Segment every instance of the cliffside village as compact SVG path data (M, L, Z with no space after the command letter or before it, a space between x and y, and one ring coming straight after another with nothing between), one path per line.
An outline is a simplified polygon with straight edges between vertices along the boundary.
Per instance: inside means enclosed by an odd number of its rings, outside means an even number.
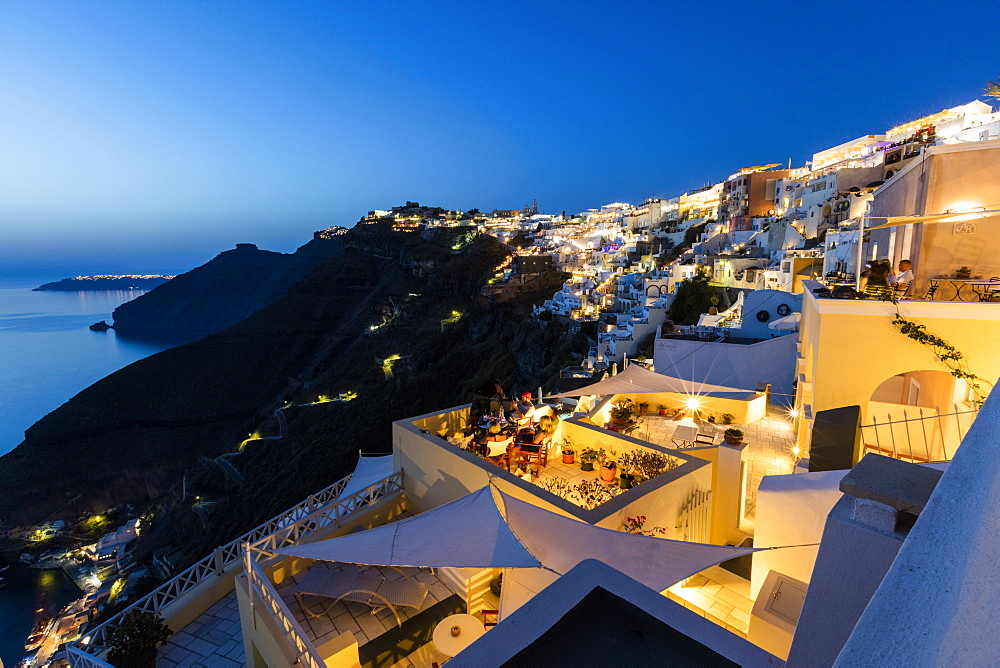
M439 227L471 226L510 245L511 253L485 293L558 269L571 275L560 290L534 309L534 318L596 327L596 343L580 363L562 370L577 390L527 398L529 410L495 416L496 431L464 405L394 423L392 456L360 459L358 471L177 576L165 555L157 556L170 580L133 608L161 614L174 634L160 650L157 665L364 666L498 665L507 661L569 664L595 640L590 618L613 640L618 625L642 627L623 645L671 658L679 646L702 661L744 665L923 664L919 656L977 665L990 643L963 642L957 626L989 628L991 608L947 592L997 588L985 564L952 571L995 524L994 490L1000 469L981 452L1000 407L989 391L1000 372L1000 264L993 249L1000 231L1000 113L978 100L818 151L805 165L771 164L741 167L692 191L637 203L611 203L579 213L541 213L536 202L521 209L459 212L413 204L370 212L357 223L424 235ZM59 637L73 666L105 666L111 633L121 616L97 626L79 624ZM691 324L670 322L670 308L686 286L701 279L714 289L717 301ZM510 448L519 428L546 416L559 420L540 450ZM110 548L120 571L127 570L127 525L95 547L98 564ZM499 438L482 454L467 447L479 427ZM948 504L959 495L982 510L960 517ZM933 559L939 570L915 575L921 559ZM885 259L894 279L872 280ZM621 621L637 608L645 617ZM483 554L478 545L504 546Z

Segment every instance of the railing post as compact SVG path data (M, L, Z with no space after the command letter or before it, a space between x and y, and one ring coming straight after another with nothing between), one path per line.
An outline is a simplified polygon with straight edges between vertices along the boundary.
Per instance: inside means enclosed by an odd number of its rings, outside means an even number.
M223 548L222 546L218 546L214 552L214 571L217 576L222 576L225 568Z

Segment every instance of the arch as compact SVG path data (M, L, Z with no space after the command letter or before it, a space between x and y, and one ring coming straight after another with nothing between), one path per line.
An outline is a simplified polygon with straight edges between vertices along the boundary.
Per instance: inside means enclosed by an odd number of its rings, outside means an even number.
M950 460L974 417L974 409L966 403L969 388L965 382L940 369L919 369L894 375L886 379L873 390L865 411L861 432L862 448L861 457L867 452L874 452L896 458L919 463Z
M662 296L662 292L663 288L658 285L651 285L646 288L646 293L645 293L647 297L657 297ZM653 292L655 289L655 293Z

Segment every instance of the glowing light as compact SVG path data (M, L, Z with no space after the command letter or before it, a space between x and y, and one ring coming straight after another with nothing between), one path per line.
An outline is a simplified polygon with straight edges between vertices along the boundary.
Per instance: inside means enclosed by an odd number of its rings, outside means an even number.
M699 409L701 405L701 401L696 397L689 397L685 400L685 404L688 409L693 411Z
M789 410L789 416L793 419L795 419L799 417L800 413L798 409L794 409Z
M796 457L798 457L800 453L800 448L797 446L793 446L792 449L792 454Z

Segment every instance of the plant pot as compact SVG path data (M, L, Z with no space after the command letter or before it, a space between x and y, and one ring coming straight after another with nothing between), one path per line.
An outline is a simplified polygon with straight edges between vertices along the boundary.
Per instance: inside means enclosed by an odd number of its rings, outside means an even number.
M636 484L635 475L631 474L621 473L619 477L619 484L620 488L625 490L630 489Z
M718 308L714 306L713 306L709 308L709 310L708 314L711 315L718 315Z
M573 464L575 460L575 453L571 453L567 454L565 452L562 456L562 460L564 464Z
M667 416L668 412L668 409L664 408L662 409L658 409L658 414L661 416Z
M742 444L743 438L734 437L729 435L724 435L724 440L728 445L737 446Z
M498 597L501 595L502 584L502 580L498 577L490 581L489 586L491 593Z
M619 418L611 417L610 420L613 424L619 425L619 426L628 424L631 418Z
M965 280L972 278L970 273L962 273L956 272L956 279Z
M609 468L602 465L600 468L600 479L604 482L609 483L614 482L617 474L617 468Z
M648 411L649 405L645 403L641 403L640 402L639 407L640 414L644 414Z
M594 466L593 462L585 462L581 461L581 470L584 471L592 471L594 470Z

